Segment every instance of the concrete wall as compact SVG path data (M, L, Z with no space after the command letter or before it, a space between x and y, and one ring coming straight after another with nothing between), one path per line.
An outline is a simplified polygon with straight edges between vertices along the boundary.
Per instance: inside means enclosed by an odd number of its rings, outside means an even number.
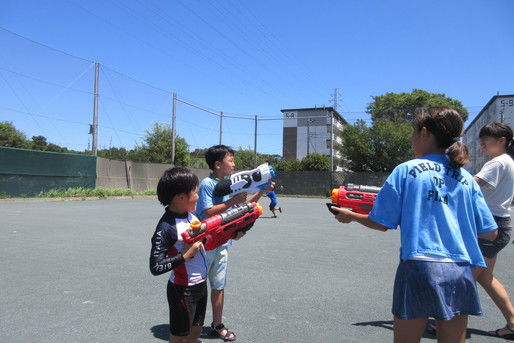
M172 166L168 164L143 163L128 161L118 161L87 155L57 153L0 147L0 193L4 193L10 196L34 196L40 192L55 189L66 189L72 187L103 188L112 189L116 188L129 189L136 191L155 190L159 179L165 170ZM278 194L327 196L333 187L348 183L382 186L388 173L360 173L301 171L289 172L278 171L276 180L279 187ZM210 170L204 169L191 169L201 180L209 175Z
M165 170L173 166L169 164L143 163L130 161L121 161L108 159L99 157L97 161L96 171L97 175L97 181L96 186L99 188L125 188L140 192L150 189L156 189L159 178L161 177ZM198 176L200 180L209 175L209 170L189 168L190 170Z

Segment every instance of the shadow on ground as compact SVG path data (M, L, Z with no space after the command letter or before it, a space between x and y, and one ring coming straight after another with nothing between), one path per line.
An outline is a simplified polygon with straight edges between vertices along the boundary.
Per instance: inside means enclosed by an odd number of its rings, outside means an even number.
M152 327L150 330L155 338L156 338L167 341L169 340L170 330L169 324L160 324ZM202 327L202 332L200 336L200 339L217 339L217 337L212 335L211 334L211 328L206 326Z
M354 323L351 325L358 326L372 326L376 327L383 328L393 331L393 321L372 321L368 322L364 322ZM470 339L472 335L492 337L485 331L481 330L472 328L467 328L466 339ZM422 336L423 338L436 339L436 334L435 330L431 329L427 329ZM431 320L430 321L431 324L435 324L435 321Z

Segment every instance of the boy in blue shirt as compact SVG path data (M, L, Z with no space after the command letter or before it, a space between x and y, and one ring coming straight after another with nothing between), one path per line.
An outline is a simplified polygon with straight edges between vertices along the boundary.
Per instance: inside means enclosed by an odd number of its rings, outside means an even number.
M269 208L271 212L272 210L273 216L273 217L277 217L276 213L277 209L281 214L282 212L282 211L281 207L277 207L278 203L277 196L276 198L276 193L272 190L271 190L265 195L270 198L270 203Z
M464 343L468 316L482 313L475 282L471 269L486 266L478 244L478 237L490 240L494 238L497 226L485 202L479 187L470 174L461 167L468 161L468 149L459 139L463 126L462 119L456 111L445 107L433 107L416 115L413 122L412 144L416 159L405 162L395 168L384 184L369 215L358 214L344 209L336 209L339 213L335 218L344 223L356 221L373 229L384 231L401 227L400 263L398 267L393 292L394 342L419 342L429 317L436 318L438 341Z
M201 181L199 191L199 198L197 206L197 215L201 220L222 212L239 203L246 202L257 202L272 186L269 187L248 197L246 193L240 193L231 198L227 196L223 197L218 197L214 195L214 188L218 182L230 176L234 171L235 166L234 159L234 151L230 148L224 145L217 145L208 149L205 155L206 161L212 171L211 175ZM226 276L228 261L228 247L232 246L232 241L228 241L227 243L211 251L207 251L208 265L208 276L211 289L211 302L213 314L213 320L211 324L211 329L213 334L218 336L225 341L234 341L236 337L235 333L227 329L222 322L224 299L224 289L226 285ZM239 232L235 239L241 238L245 233Z

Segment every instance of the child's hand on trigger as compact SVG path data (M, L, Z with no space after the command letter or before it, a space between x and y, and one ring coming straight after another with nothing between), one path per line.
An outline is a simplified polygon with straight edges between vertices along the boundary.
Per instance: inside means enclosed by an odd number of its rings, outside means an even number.
M202 244L202 241L200 240L191 244L187 244L186 243L185 248L182 254L183 258L186 260L192 259L201 248Z
M340 213L335 216L336 220L337 220L342 223L348 223L352 222L354 218L353 217L354 212L351 211L344 208L340 208L334 207L332 206L331 208L336 211Z
M247 193L245 192L243 192L236 195L232 198L231 197L230 202L231 206L237 204L241 203L246 202L247 197Z
M243 237L246 233L247 232L239 231L237 232L236 232L233 239L236 240L238 240Z

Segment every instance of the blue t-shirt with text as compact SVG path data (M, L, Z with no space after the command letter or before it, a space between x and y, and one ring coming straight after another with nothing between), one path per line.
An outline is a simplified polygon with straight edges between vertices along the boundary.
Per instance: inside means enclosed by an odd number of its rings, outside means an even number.
M392 229L401 228L401 237L400 258L405 261L416 256L435 256L468 262L474 266L486 266L478 244L477 234L495 230L497 226L492 215L485 202L479 186L464 168L452 169L447 156L440 154L430 154L425 156L402 163L395 168L379 192L369 218L375 222Z
M214 195L214 189L216 185L220 180L216 178L212 175L205 178L200 182L199 191L199 198L196 205L196 212L197 216L200 220L204 220L206 217L203 211L208 209L214 206L222 203L228 200L230 196L219 197ZM222 246L227 247L232 245L232 240L230 240Z

